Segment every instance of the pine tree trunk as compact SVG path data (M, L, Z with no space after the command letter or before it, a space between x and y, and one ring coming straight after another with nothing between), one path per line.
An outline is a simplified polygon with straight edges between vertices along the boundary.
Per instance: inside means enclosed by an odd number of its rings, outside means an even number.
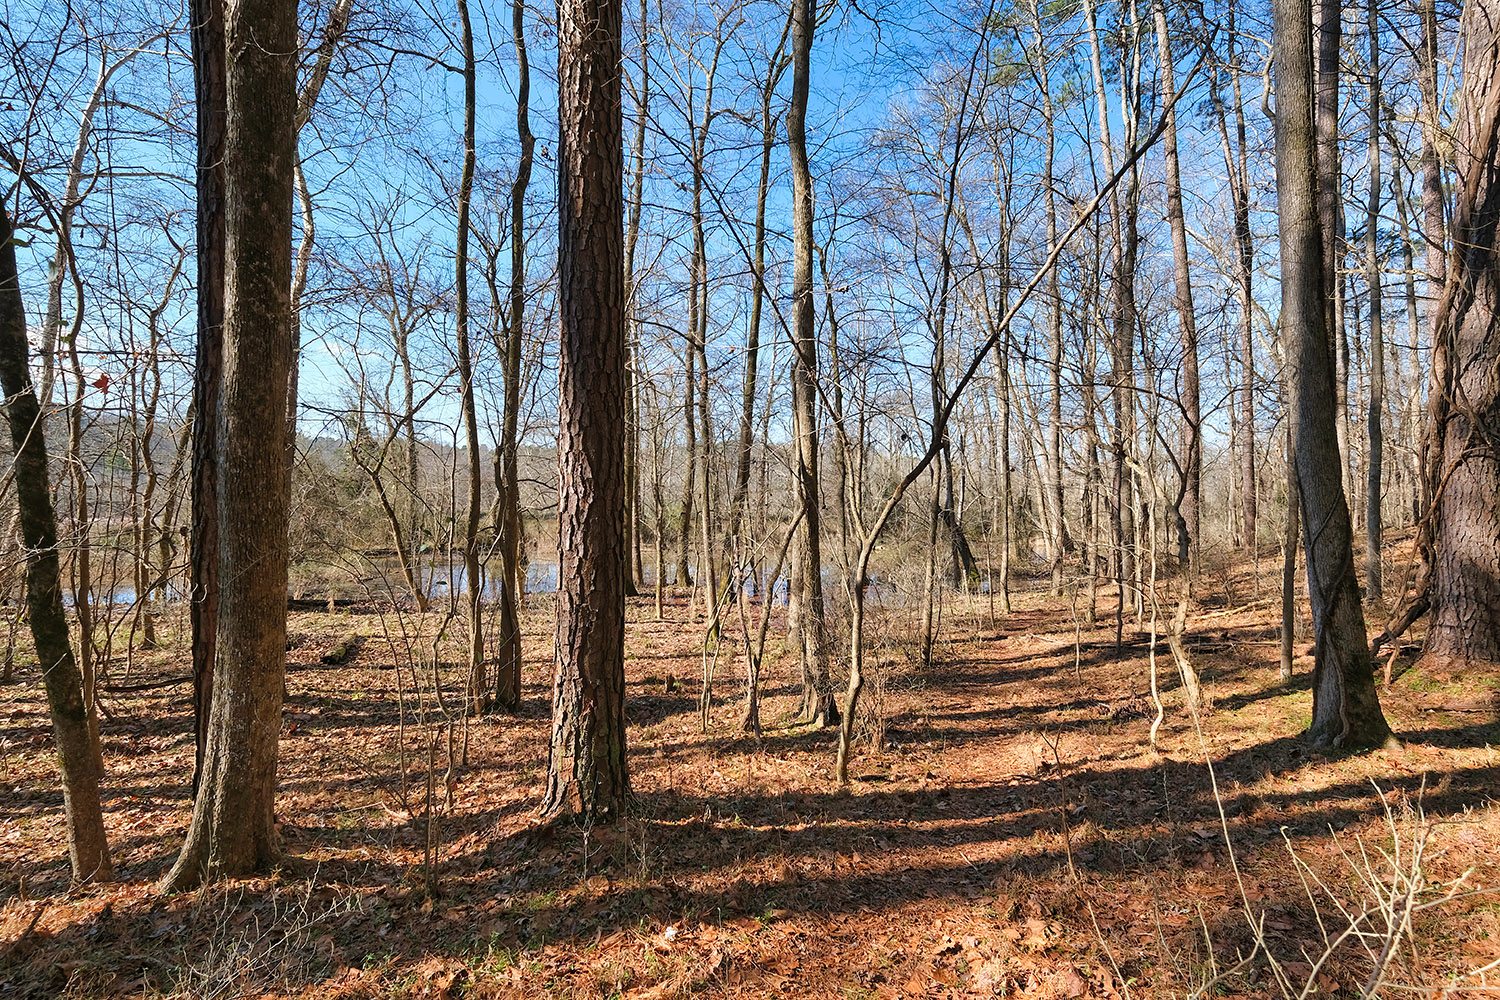
M185 844L163 887L180 891L207 879L264 870L281 856L273 816L285 654L287 578L287 472L283 435L264 432L283 425L291 353L290 314L293 181L296 145L297 8L293 0L240 0L225 9L228 75L224 165L226 250L223 375L218 423L220 594L213 690L204 770Z
M544 817L574 814L596 821L616 816L626 807L630 794L625 741L623 648L625 616L625 371L627 360L624 273L620 6L603 0L565 0L559 6L559 312L561 327L559 362L559 577L552 734Z

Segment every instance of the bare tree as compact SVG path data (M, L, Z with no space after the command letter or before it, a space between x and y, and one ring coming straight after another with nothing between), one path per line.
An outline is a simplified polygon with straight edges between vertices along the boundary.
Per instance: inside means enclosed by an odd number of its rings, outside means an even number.
M793 192L793 236L792 338L794 353L792 381L796 462L796 494L803 521L799 560L801 649L804 674L802 718L820 725L831 725L838 721L825 647L824 606L821 570L821 513L816 375L818 364L813 287L813 191L807 151L806 122L812 45L816 26L816 0L792 0L792 89L787 125Z
M1368 457L1366 511L1366 576L1367 596L1378 603L1383 597L1382 572L1383 412L1385 404L1384 336L1382 306L1382 282L1379 251L1379 233L1381 194L1381 123L1380 36L1378 5L1375 0L1366 3L1369 62L1368 73L1368 192L1366 218L1366 271L1369 318L1369 394L1367 409Z
M461 30L464 90L462 171L457 197L457 226L455 263L456 317L455 335L460 384L461 407L465 438L468 492L463 547L468 613L469 702L476 715L488 708L490 692L486 674L485 647L481 612L484 583L479 551L482 473L469 329L470 319L468 268L470 229L470 208L475 166L475 140L476 75L473 36L467 0L456 0Z
M1200 546L1201 424L1197 321L1194 309L1182 195L1181 174L1177 143L1177 120L1175 107L1167 112L1167 126L1162 140L1166 170L1167 211L1173 250L1175 302L1179 322L1182 354L1181 395L1184 418L1182 434L1182 476L1178 504L1178 540L1179 560L1187 566L1189 587L1193 586L1198 573L1198 555ZM1155 0L1154 13L1162 91L1166 95L1175 92L1174 63L1165 0Z
M53 722L62 780L69 852L73 880L79 883L111 878L112 868L99 798L101 770L98 743L85 704L83 678L72 651L59 578L58 545L41 411L29 367L25 317L15 253L15 238L9 215L0 203L0 384L5 392L5 410L15 454L14 472L20 532L26 549L26 590L27 612Z
M1333 359L1328 336L1323 241L1318 199L1318 147L1314 116L1312 53L1312 12L1310 0L1276 0L1274 7L1275 70L1277 83L1276 144L1281 247L1282 327L1288 346L1296 466L1310 599L1316 635L1313 718L1307 737L1317 745L1367 747L1381 744L1391 736L1376 695L1352 553L1352 528L1344 494L1337 446Z
M524 583L521 559L522 533L518 455L518 426L521 403L521 355L526 296L525 200L531 175L535 142L529 123L530 67L524 32L525 0L512 0L512 26L518 69L516 127L521 150L510 193L511 271L506 319L496 331L504 334L499 345L502 366L503 404L501 439L494 462L497 491L497 522L501 563L500 609L496 650L495 699L500 709L513 710L520 705L522 653L520 626L520 606Z

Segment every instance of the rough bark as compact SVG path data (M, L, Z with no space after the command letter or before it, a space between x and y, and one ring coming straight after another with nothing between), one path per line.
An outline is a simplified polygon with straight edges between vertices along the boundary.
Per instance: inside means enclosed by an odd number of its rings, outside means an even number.
M599 0L564 0L559 6L559 314L562 328L559 357L559 587L552 735L544 816L578 815L593 821L613 817L625 808L630 795L625 742L623 645L625 613L625 372L626 368L621 90L621 25L619 5Z
M185 844L163 888L186 889L208 879L263 870L281 857L273 816L285 652L287 565L287 473L283 436L265 430L283 425L291 354L290 315L293 175L296 156L297 9L293 0L234 0L224 8L227 67L225 146L225 292L222 377L217 433L220 596L213 684L204 767Z
M1455 249L1448 281L1436 314L1434 337L1444 342L1451 366L1444 392L1445 419L1435 428L1441 448L1440 484L1434 501L1435 559L1426 654L1474 668L1500 661L1500 2L1477 0L1465 7L1463 77L1454 145L1457 183L1452 223Z
M216 441L222 360L225 266L225 178L224 173L226 78L223 0L191 0L190 9L197 122L197 343L194 369L189 560L195 750L194 792L200 787L206 749L216 643L216 627L219 598L218 568L219 562Z
M1300 501L1296 478L1295 462L1288 462L1287 475L1287 516L1284 528L1281 600L1280 657L1280 682L1288 685L1293 679L1296 612L1295 578L1296 574L1296 552L1300 533L1299 512ZM1290 455L1292 440L1288 434L1288 450Z

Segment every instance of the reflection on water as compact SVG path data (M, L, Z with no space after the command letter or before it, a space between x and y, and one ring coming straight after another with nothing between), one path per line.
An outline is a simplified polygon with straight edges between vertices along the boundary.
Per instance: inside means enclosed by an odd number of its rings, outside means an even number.
M461 559L444 564L423 566L429 594L436 596L450 591L463 595L468 592L466 571ZM559 566L556 560L532 560L527 567L527 593L532 594L548 594L557 592L559 584ZM877 574L871 573L866 593L869 600L879 602L895 596L895 588ZM481 596L486 599L498 599L500 582L497 565L490 565ZM822 574L826 593L842 592L843 575L836 567L825 567ZM784 574L777 581L773 589L773 601L783 606L788 605L790 585ZM744 577L743 585L748 596L758 598L764 578L748 572ZM655 587L656 582L656 566L648 562L643 564L640 584L643 589ZM676 567L669 564L666 568L666 586L676 586L678 577ZM399 572L390 578L400 580Z
M301 584L293 587L293 596L326 596L330 588L336 598L356 598L369 596L372 592L394 592L397 596L406 593L404 575L396 558L387 558L374 561L374 572L358 583L340 571L341 579L314 581L303 578ZM424 561L415 568L429 595L438 598L449 593L468 594L467 575L461 558L438 563ZM553 594L559 587L559 563L554 559L538 559L527 563L526 587L528 594ZM109 603L118 608L136 604L135 586L121 585L110 592L98 587L91 591L92 603L97 606ZM882 603L901 598L900 587L872 572L866 594L871 603ZM497 559L487 566L482 598L497 601L500 591L499 564ZM823 574L825 591L831 598L843 593L843 575L835 568L825 567ZM784 574L776 583L772 593L775 603L785 606L789 598L789 581ZM653 588L656 583L656 566L647 561L642 567L641 589ZM759 596L763 578L748 573L744 579L745 592L751 597ZM184 599L184 590L170 584L164 591L165 600L172 602ZM678 576L675 565L667 564L666 585L677 586ZM989 579L982 578L971 588L976 594L989 592ZM64 604L75 605L74 592L64 589Z
M135 605L137 592L133 584L116 587L113 591L106 591L97 586L90 587L90 606L100 606L109 604L117 608ZM184 592L175 586L168 585L159 593L153 588L150 592L152 599L175 602L184 598ZM72 608L77 605L75 589L64 588L62 598L64 606Z

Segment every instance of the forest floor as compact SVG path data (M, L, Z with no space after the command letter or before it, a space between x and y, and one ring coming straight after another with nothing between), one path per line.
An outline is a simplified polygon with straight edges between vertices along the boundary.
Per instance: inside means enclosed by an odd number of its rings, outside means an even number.
M1433 675L1404 655L1381 699L1404 748L1350 756L1312 751L1298 737L1310 718L1308 642L1300 641L1295 683L1277 684L1278 591L1242 579L1189 616L1186 646L1205 683L1201 730L1187 714L1166 642L1156 648L1165 720L1151 749L1150 628L1127 618L1117 651L1111 590L1099 594L1110 621L1078 623L1075 599L1021 586L1010 616L993 615L988 596L949 596L932 666L912 655L914 609L887 604L869 627L876 668L847 789L832 781L836 732L797 724L798 667L773 637L760 741L738 732L743 657L732 629L721 652L709 733L698 713L704 630L679 591L658 622L650 599L632 599L626 657L633 814L609 827L535 826L547 757L551 601L537 597L527 618L525 707L445 729L440 708L413 689L432 644L405 642L434 623L374 605L292 615L277 819L290 861L276 874L169 898L154 890L185 834L193 750L182 647L135 653L131 675L115 664L104 704L105 808L118 879L70 892L50 723L34 670L0 691L0 1000L15 997L771 997L906 998L960 996L1147 998L1185 996L1220 975L1213 997L1360 996L1378 963L1390 996L1500 995L1496 970L1458 977L1500 959L1500 893L1500 858L1498 678ZM327 667L320 655L351 630L365 637L350 663ZM449 709L456 711L458 671L446 646ZM1390 921L1402 931L1387 955Z

